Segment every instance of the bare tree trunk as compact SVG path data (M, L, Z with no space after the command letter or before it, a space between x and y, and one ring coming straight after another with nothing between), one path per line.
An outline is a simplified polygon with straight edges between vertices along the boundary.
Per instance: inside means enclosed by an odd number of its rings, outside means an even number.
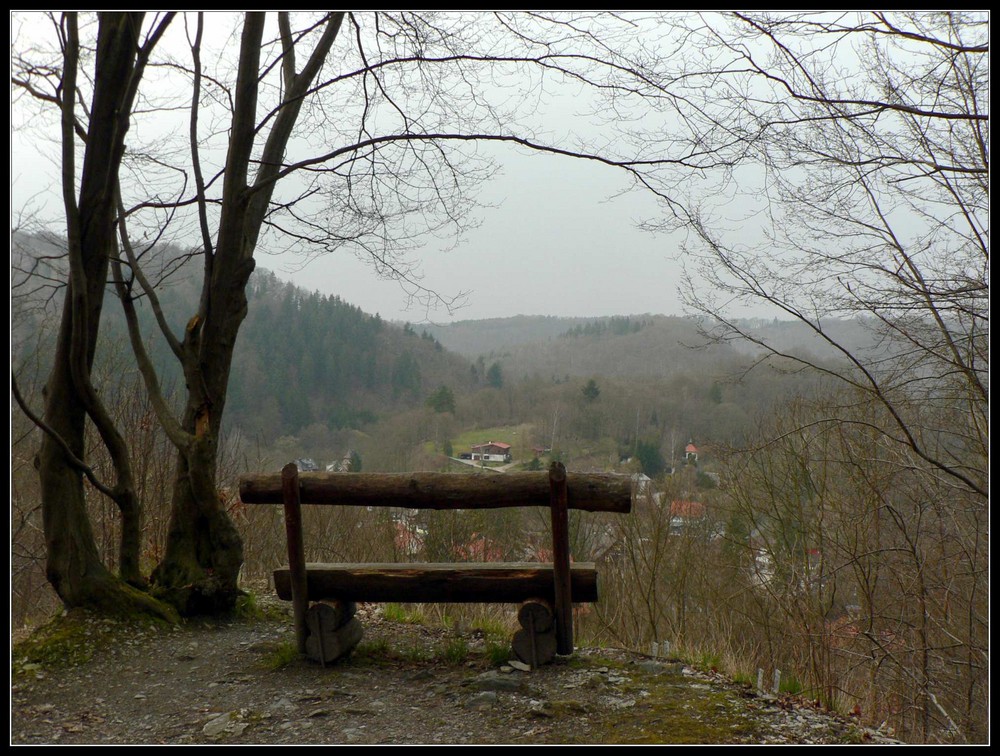
M238 579L243 560L243 541L225 509L217 485L218 444L235 335L246 313L245 284L252 266L251 262L242 281L235 281L236 275L227 277L231 289L226 302L235 306L235 311L219 317L225 326L202 333L197 327L189 329L184 343L185 365L189 389L182 427L192 439L178 452L175 471L170 524L164 557L152 575L158 594L185 615L217 613L231 609L240 593ZM200 365L189 356L198 354L198 346L216 358ZM223 348L218 341L229 342L229 348Z
M179 444L170 528L164 557L152 575L159 594L185 614L214 613L231 608L240 592L237 583L243 559L242 539L221 503L216 478L220 432L236 338L247 311L246 285L255 266L253 255L288 142L304 99L339 31L344 14L330 14L319 42L299 74L295 72L294 44L284 15L279 16L284 54L283 69L286 94L265 142L253 182L249 174L255 147L260 57L265 15L248 12L242 36L229 151L227 155L222 206L215 243L209 238L203 191L199 188L205 251L204 282L199 312L189 322L180 351L188 393L182 428L188 439ZM192 145L197 160L197 139Z
M62 448L46 433L36 460L40 480L47 559L46 568L47 578L65 605L70 607L88 605L94 593L105 593L117 580L105 567L99 556L87 511L83 475L72 466ZM46 388L45 421L64 440L78 460L83 458L86 411L76 394L69 368L70 341L72 328L71 297L67 295L56 350L54 366Z
M186 615L209 614L230 610L241 593L237 584L243 557L242 539L224 507L215 487L214 476L216 454L209 444L200 444L190 454L180 453L177 460L171 508L171 517L164 557L153 573L158 595Z
M64 304L53 369L47 382L44 420L47 430L37 459L47 551L47 577L66 606L85 606L114 613L138 609L173 618L171 610L117 579L100 560L86 506L82 466L86 420L93 419L111 453L118 478L114 487L105 490L122 510L121 566L123 578L139 583L139 508L124 444L92 388L90 380L111 253L114 248L113 189L122 154L137 76L138 36L143 14L110 13L101 15L96 60L97 73L78 199L75 193L75 102L79 44L75 14L67 16L62 110L63 165L63 192L66 211L71 275Z

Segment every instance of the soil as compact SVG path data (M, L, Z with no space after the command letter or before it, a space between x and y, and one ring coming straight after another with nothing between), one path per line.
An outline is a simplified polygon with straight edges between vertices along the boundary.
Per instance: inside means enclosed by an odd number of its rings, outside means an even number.
M535 671L519 671L490 658L483 632L388 621L377 606L360 607L366 638L349 658L325 667L294 655L292 624L287 606L268 599L263 616L210 621L193 620L176 627L138 626L73 613L60 619L32 646L17 645L12 656L11 743L16 744L310 744L333 743L371 744L744 743L889 743L890 739L799 699L760 695L717 674L693 669L677 661L605 648L583 648Z

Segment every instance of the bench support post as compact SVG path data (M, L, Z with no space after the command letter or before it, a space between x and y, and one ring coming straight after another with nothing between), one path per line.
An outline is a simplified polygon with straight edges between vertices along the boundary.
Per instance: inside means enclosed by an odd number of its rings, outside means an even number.
M303 534L301 514L298 469L296 463L289 463L282 468L282 486L286 535L287 540L294 623L298 650L302 654L306 654L306 639L307 635L306 616L308 601Z
M573 654L572 596L571 592L566 471L562 462L553 462L549 471L553 548L554 600L554 611L556 619L556 630L557 652L564 655Z

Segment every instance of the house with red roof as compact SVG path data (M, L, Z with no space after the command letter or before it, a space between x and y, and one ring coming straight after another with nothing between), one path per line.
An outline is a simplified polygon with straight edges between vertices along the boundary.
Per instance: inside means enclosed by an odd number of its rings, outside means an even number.
M699 450L693 443L693 440L690 440L685 449L685 460L689 463L697 463Z
M683 500L672 500L670 506L670 528L672 533L678 534L699 523L705 518L706 510L704 503L695 501Z
M506 443L490 441L486 443L472 445L472 459L477 460L497 462L509 462L512 460L511 445Z

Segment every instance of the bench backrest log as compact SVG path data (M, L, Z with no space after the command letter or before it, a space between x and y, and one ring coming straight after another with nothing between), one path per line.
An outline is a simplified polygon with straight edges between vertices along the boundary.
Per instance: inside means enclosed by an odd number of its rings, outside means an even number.
M551 503L551 472L482 473L446 473L424 472L400 473L348 473L298 472L299 496L302 504L352 506L395 507L413 509L482 509L533 506L549 507ZM601 473L573 473L566 486L568 508L586 511L627 513L631 511L631 479L628 475ZM242 476L240 483L240 499L247 504L278 504L283 502L283 478L288 470L287 465L281 474L255 474ZM566 470L560 466L565 480Z
M572 601L567 509L597 512L629 513L631 509L632 483L630 476L617 474L574 473L569 481L564 465L555 461L547 472L519 472L502 474L430 473L300 473L294 462L286 465L280 474L245 475L240 482L240 499L247 504L284 504L293 610L300 650L305 650L305 616L308 603L307 583L300 504L406 508L444 510L542 506L550 508L552 521L554 593L558 653L572 653Z

